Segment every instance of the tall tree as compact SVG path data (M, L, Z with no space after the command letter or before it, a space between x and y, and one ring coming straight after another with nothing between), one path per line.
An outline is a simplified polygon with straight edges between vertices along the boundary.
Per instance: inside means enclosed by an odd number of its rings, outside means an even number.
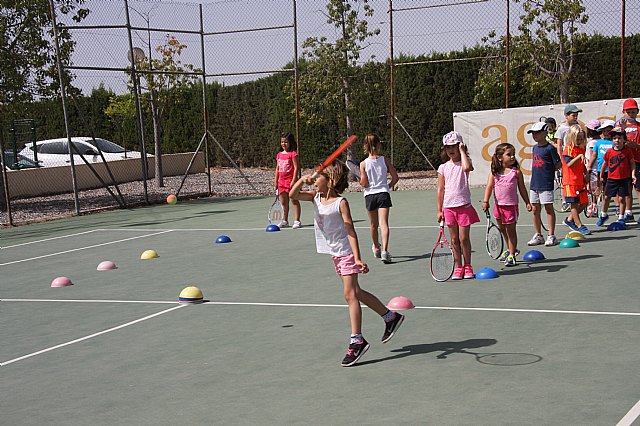
M352 93L364 87L366 83L361 77L358 65L362 52L369 46L365 43L368 37L379 34L379 29L370 30L367 20L359 18L361 13L366 17L373 17L373 10L368 0L353 1L345 0L331 0L326 6L327 23L335 27L337 35L335 42L331 42L325 37L308 37L303 43L303 55L308 61L306 72L299 77L301 117L309 123L315 123L327 119L326 111L343 111L344 125L347 137L354 133L352 119ZM350 150L348 156L352 156Z
M518 72L529 92L542 92L559 95L558 103L569 103L572 77L574 76L578 42L586 36L580 29L588 22L588 16L581 0L515 0L516 3L521 3L523 12L517 29L521 32L511 38L511 50L510 69ZM494 58L484 62L476 87L476 104L483 103L497 95L496 89L504 90L505 56L505 37L497 37L493 30L488 36L483 39L488 49L488 55ZM500 58L495 60L496 55Z
M153 127L155 162L155 180L158 187L164 187L162 164L162 122L165 117L172 98L180 90L193 84L194 77L183 73L196 71L192 64L183 64L180 59L181 52L188 46L178 41L174 36L167 34L163 44L155 48L156 52L160 54L160 59L146 58L137 63L137 69L143 72L140 78L145 81L140 85L142 90L146 91L144 98L148 103L151 112ZM150 70L168 72L163 74L143 73Z
M0 0L0 62L0 106L11 103L29 101L35 98L50 97L56 94L59 87L55 65L55 50L52 38L52 20L48 0ZM73 21L80 22L90 11L80 7L86 0L55 0L56 13L72 16ZM68 63L74 47L74 43L68 30L62 24L59 29L60 49L62 63ZM71 81L71 76L68 72L66 81Z

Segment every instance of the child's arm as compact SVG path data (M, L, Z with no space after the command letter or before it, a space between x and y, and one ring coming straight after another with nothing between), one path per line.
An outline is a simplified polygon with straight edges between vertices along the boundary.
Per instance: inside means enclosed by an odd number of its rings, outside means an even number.
M444 180L444 176L438 172L438 177L437 196L436 200L437 208L437 222L439 223L444 219L443 212L444 188L445 181Z
M278 188L279 172L279 168L276 159L275 175L274 182L274 186L277 192Z
M462 143L459 144L459 149L461 157L461 163L463 171L464 172L470 172L474 170L474 168L466 152L466 147L467 146Z
M584 161L585 156L583 155L585 154L580 154L575 157L571 157L567 155L563 156L563 158L568 167L571 167L580 161ZM568 157L569 158L571 158L571 160L567 162Z
M292 159L294 168L293 179L296 180L300 178L300 160L298 155L297 155Z
M531 212L532 210L532 206L530 202L529 195L524 182L524 178L522 173L520 169L517 169L518 187L521 196L526 205L527 211Z
M604 173L608 163L606 156L605 157L605 161L603 161L603 165L602 163L601 169L598 175L598 182L599 186L602 186L603 178Z
M389 186L393 191L393 189L399 180L399 178L396 170L394 166L391 162L387 157L384 157L388 173L391 175L391 181L389 182Z
M364 160L362 161L361 161L359 165L360 169L360 178L359 183L363 188L367 188L369 185L367 172L366 174L366 165Z
M597 153L593 148L592 151L589 162L587 166L587 170L590 171L594 168L593 167L594 164L597 160Z
M289 194L290 198L293 200L312 201L316 194L316 190L310 191L301 191L302 185L305 184L309 185L313 184L314 180L310 175L305 175L296 181L294 185L291 188Z
M359 267L362 273L367 273L369 270L368 265L361 260L358 239L353 223L348 202L346 199L342 199L340 206L340 211L347 231L348 237L349 242L353 253L355 262Z
M489 206L489 200L493 191L495 183L493 174L490 171L485 191L482 202L482 210L486 212L488 210Z

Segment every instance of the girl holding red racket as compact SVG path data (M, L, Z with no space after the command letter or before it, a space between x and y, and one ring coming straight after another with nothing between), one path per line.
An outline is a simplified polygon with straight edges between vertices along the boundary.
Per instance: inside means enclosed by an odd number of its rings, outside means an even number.
M280 137L280 150L277 155L276 159L277 163L275 170L275 188L280 199L284 211L283 220L278 224L280 228L288 227L289 207L289 194L291 185L300 175L300 163L297 151L297 144L294 136L290 133L283 133ZM300 217L301 215L301 209L299 201L292 200L294 215L293 229L301 227Z
M404 316L388 309L384 305L377 297L361 288L358 282L358 274L369 272L368 266L361 260L358 238L353 223L348 201L340 195L348 186L348 167L338 160L334 160L331 164L318 171L315 178L311 175L305 175L292 186L290 195L293 200L312 201L314 208L314 226L317 252L332 255L335 270L342 280L344 297L348 304L351 327L351 334L349 347L341 365L347 367L355 364L369 348L369 344L364 338L361 331L362 317L361 302L379 314L385 320L385 328L382 338L382 343L388 342L393 336L404 320ZM312 190L300 191L304 184L314 186Z
M471 244L469 236L470 226L480 220L471 202L471 196L468 177L470 172L474 169L461 135L456 132L450 132L443 137L443 146L441 150L441 164L438 169L437 204L437 222L444 220L449 230L456 265L452 276L453 280L469 279L476 278L471 263Z

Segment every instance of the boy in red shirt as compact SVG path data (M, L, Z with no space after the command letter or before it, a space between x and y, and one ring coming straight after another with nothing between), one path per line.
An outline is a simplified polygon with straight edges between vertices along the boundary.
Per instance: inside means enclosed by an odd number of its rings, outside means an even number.
M638 168L638 162L640 162L640 141L639 124L637 120L638 112L639 112L638 105L635 99L629 98L623 102L623 115L616 123L616 125L626 132L626 146L629 147L634 155L634 159L636 163L636 168ZM625 222L633 222L634 218L632 213L633 195L633 191L630 190L626 200ZM640 200L640 188L636 181L635 188Z
M626 137L626 133L621 127L614 127L610 133L613 137L614 147L610 149L605 153L603 165L600 171L599 180L601 183L604 171L608 168L608 178L605 190L605 194L603 206L603 212L608 209L611 198L616 196L620 196L620 206L618 222L625 224L626 197L630 194L631 182L636 182L636 172L635 168L634 155L630 148L625 145Z

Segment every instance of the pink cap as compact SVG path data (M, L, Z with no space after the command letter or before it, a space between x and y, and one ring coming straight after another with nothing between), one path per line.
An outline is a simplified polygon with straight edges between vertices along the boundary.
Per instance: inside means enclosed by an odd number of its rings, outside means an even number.
M592 130L597 131L601 124L600 120L596 119L591 119L586 125L586 127Z

